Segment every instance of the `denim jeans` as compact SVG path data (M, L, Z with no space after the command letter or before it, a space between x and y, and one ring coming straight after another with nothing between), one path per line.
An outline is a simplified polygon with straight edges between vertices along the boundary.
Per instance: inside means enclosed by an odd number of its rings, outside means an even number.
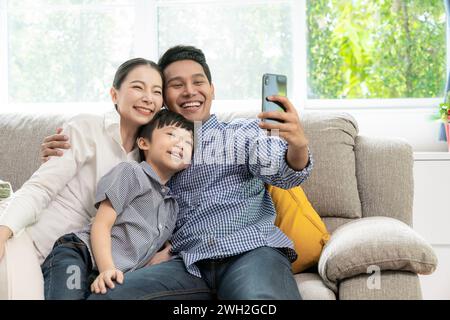
M93 294L87 299L143 299L147 300L154 299L197 299L201 300L217 298L223 300L233 299L234 300L259 299L276 300L274 299L294 300L301 299L291 268L291 264L285 254L277 249L266 247L261 247L233 257L221 259L213 259L203 260L197 263L202 275L202 279L188 273L181 258L177 257L167 262L139 269L124 275L124 283L108 290L106 294Z
M86 299L91 293L90 288L90 284L94 281L98 274L97 270L93 270L91 258L88 248L74 233L63 236L57 240L51 252L41 266L44 278L44 291L45 299L54 300L77 300Z

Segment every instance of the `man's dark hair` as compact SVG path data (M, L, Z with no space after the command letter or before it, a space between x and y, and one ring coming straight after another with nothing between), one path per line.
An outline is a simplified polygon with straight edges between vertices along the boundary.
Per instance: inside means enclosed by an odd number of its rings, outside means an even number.
M156 128L161 128L167 126L174 126L190 131L194 136L194 123L183 116L182 115L164 108L155 114L153 118L148 124L141 126L138 132L137 138L141 137L151 141L153 133ZM141 162L145 160L145 155L143 151L139 149Z
M195 47L191 46L178 45L167 50L161 57L158 62L159 66L163 72L167 66L174 62L184 60L190 60L194 61L198 63L202 66L204 72L210 84L212 83L211 73L204 54L201 50Z

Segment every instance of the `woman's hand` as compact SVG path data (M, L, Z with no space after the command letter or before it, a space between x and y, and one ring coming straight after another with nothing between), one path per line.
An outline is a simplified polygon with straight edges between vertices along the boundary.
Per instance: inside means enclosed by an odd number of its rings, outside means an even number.
M106 270L100 273L91 285L91 292L98 294L99 293L106 294L107 290L107 287L111 289L115 287L113 280L115 280L117 283L122 284L124 279L124 275L123 275L122 271L119 270L114 268L115 269L112 269Z
M3 226L0 226L0 260L2 259L4 254L6 243L8 240L12 235L13 234L11 229L9 227L5 226L1 225Z
M158 252L147 262L146 266L149 266L158 264L163 262L168 261L171 259L172 255L170 251L172 249L172 245L168 242L166 242L166 246L162 250Z

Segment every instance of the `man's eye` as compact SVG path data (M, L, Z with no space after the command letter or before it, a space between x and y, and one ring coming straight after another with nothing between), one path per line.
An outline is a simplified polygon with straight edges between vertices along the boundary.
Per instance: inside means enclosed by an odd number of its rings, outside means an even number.
M175 88L181 88L182 86L182 84L173 84L172 87Z
M154 94L158 95L162 95L162 92L160 91L155 91Z
M142 90L142 87L138 86L133 86L133 88L137 89Z
M195 80L194 85L201 85L205 82L201 81L196 81Z

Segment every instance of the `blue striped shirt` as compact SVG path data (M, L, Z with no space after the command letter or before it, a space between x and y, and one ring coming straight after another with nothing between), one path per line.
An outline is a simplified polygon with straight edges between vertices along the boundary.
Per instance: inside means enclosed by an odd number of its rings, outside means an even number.
M172 236L173 253L182 257L189 273L201 277L200 271L195 264L199 260L222 258L236 255L263 246L283 248L292 262L297 258L290 239L274 225L275 211L271 198L265 188L265 183L286 189L300 185L310 174L313 164L311 154L307 165L302 171L296 171L290 168L286 161L287 143L279 137L270 136L258 126L258 120L239 119L228 123L219 122L214 114L196 131L197 138L194 158L190 167L174 176L168 184L177 196L180 209L174 232Z

